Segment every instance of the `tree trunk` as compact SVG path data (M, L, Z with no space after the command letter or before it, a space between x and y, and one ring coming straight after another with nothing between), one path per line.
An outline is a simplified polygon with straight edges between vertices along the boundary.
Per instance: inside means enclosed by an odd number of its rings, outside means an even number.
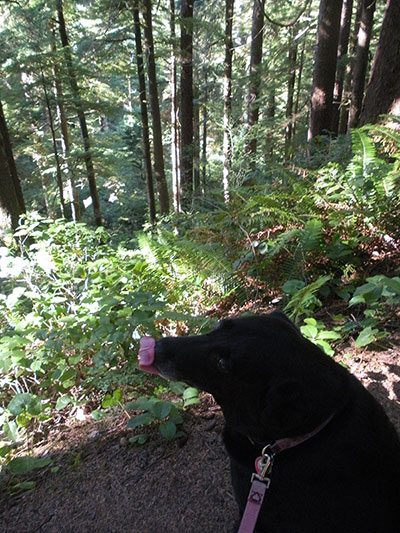
M7 126L5 119L1 102L0 103L0 231L12 229L16 229L18 225L20 216L25 210L24 201L22 191L17 173Z
M67 189L69 202L70 202L72 219L77 222L80 218L80 204L79 193L76 187L74 175L69 161L71 145L67 119L64 102L64 97L60 71L58 63L56 40L55 30L53 28L52 33L53 70L54 74L57 111L57 116L59 121L61 134L61 145L66 174Z
M180 211L180 172L179 149L178 119L177 121L178 111L177 84L177 70L176 47L176 36L175 13L175 0L170 0L170 17L171 47L171 72L170 76L171 92L171 155L172 177L172 184L174 211L178 212Z
M67 68L68 72L69 81L80 126L84 149L84 156L90 193L93 206L95 222L98 226L102 225L102 221L100 205L94 169L92 157L90 140L86 120L76 76L75 70L73 65L71 51L67 34L63 10L63 4L62 0L57 0L57 10L60 36Z
M169 201L167 184L165 174L161 121L158 92L156 70L153 35L152 24L152 7L151 0L143 0L143 15L145 23L144 28L145 43L147 54L147 66L149 85L149 92L151 108L153 136L154 170L160 208L160 215L166 215L169 211Z
M296 129L297 118L299 113L302 82L304 66L304 60L306 44L306 38L304 38L303 45L301 49L297 76L296 97L294 108L294 112L293 129L292 137L295 135Z
M358 35L360 24L361 13L364 0L357 0L357 5L354 23L354 28L351 40L350 41L350 51L349 56L350 60L347 65L346 68L342 100L340 111L340 115L338 131L339 134L345 134L347 133L349 118L349 112L351 100L352 74L355 54L357 46Z
M151 224L155 224L156 216L154 191L151 159L151 153L149 135L149 130L147 106L146 89L144 70L143 52L141 34L139 12L139 2L135 0L133 6L134 27L137 65L139 92L141 112L143 151L145 167L146 185L149 210L149 215Z
M52 110L48 92L46 85L46 81L44 75L42 67L41 70L41 78L42 84L48 116L50 130L51 134L52 144L55 161L57 186L58 186L60 202L61 212L62 217L65 218L65 204L63 182L60 159L58 151L57 143Z
M340 28L339 42L337 56L337 66L333 97L332 122L332 131L336 136L339 131L340 107L341 107L346 67L346 62L348 55L348 48L352 16L353 0L343 0Z
M274 120L276 111L276 90L273 85L270 89L268 96L266 110L266 116L268 120L269 124L273 125ZM266 137L266 148L265 152L271 159L273 156L274 150L273 127L270 127L270 130Z
M298 46L294 39L294 29L291 27L289 38L289 42L288 65L289 69L288 74L286 113L285 111L286 118L285 139L285 161L289 161L290 157L291 148L293 133L293 113L294 95L296 76L297 50Z
M357 126L359 121L364 93L369 56L369 46L372 33L373 23L376 1L374 0L363 0L362 5L357 41L354 65L352 69L352 81L351 102L349 112L349 120L348 127L352 128Z
M180 151L181 165L181 202L184 209L190 208L193 190L193 59L193 41L192 37L193 31L193 0L182 0L180 13L181 17L181 36L180 40L181 60L181 81L180 96L181 102L180 106L181 114L180 118L181 128Z
M231 126L232 104L232 69L233 47L232 29L233 25L234 0L226 0L225 7L225 49L224 72L224 125L223 148L223 189L225 202L229 201L229 186L232 157Z
M264 15L264 8L265 0L254 0L253 8L251 40L250 61L250 83L248 97L248 126L251 134L251 129L257 124L259 115L259 98L261 83L261 69L262 55L263 37ZM257 137L251 137L246 147L246 153L255 155L257 147Z
M316 49L315 49L313 78L311 102L310 123L308 135L308 139L311 140L319 135L326 134L331 132L333 91L334 87L336 68L337 53L339 38L340 24L342 4L342 0L321 0L319 12Z
M204 84L205 86L203 103L202 110L202 136L201 159L202 165L201 174L201 178L203 194L204 195L206 190L207 174L207 146L208 124L208 98L209 94L208 79L208 72L206 69L204 76Z
M201 196L200 164L200 93L199 88L197 83L195 81L194 86L194 93L193 116L193 198L196 202Z
M398 0L388 0L380 34L378 45L375 56L371 75L369 83L367 87L360 122L361 124L370 123L376 123L379 119L380 115L385 114L400 115L400 34L399 30L400 24L400 4Z

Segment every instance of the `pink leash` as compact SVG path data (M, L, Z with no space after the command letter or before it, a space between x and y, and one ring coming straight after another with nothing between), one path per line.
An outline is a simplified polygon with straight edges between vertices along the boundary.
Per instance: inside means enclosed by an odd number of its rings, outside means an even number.
M271 472L275 454L270 444L262 450L262 455L256 459L255 465L256 473L253 473L251 480L252 482L245 510L241 522L238 533L253 533L257 520L266 492L268 489L271 481L269 475Z
M275 444L265 446L262 451L261 456L256 459L255 464L256 472L252 474L251 485L245 510L241 522L238 533L253 533L266 492L269 488L271 481L270 476L274 460L276 454L287 449L294 447L306 441L317 434L333 419L334 413L313 431L304 435L298 437L281 439L275 442Z

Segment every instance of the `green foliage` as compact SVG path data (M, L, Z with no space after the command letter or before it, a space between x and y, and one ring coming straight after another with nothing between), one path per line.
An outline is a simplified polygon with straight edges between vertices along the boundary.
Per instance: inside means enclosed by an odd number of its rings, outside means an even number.
M357 347L364 347L385 337L386 333L380 327L389 311L397 309L400 303L400 277L394 277L391 278L384 275L377 275L366 279L367 283L356 288L352 297L349 302L349 306L362 306L364 318L360 320L361 331L355 341Z
M160 432L163 437L169 440L182 436L182 432L178 430L179 426L184 422L177 406L173 403L169 401L165 401L155 398L141 398L136 401L128 403L125 407L129 410L139 410L143 412L130 419L127 424L128 428L133 429L140 428L152 425L157 424ZM136 436L132 442L143 443L143 435L139 435L140 439Z
M284 309L296 323L300 317L305 315L308 316L314 312L318 308L322 305L321 300L316 296L319 290L327 284L331 280L331 276L328 275L322 276L310 284L301 286L300 280L291 280L283 286L283 290L287 290L290 298ZM297 284L294 282L300 282Z
M334 356L334 351L329 341L333 341L337 340L341 338L341 334L336 331L332 330L327 330L322 322L318 321L313 318L306 318L304 321L304 325L300 327L301 333L311 341L321 348L322 348L325 353L330 356Z
M210 268L203 272L189 262L189 255L194 255L195 246L191 243L188 255L180 253L178 245L167 232L156 237L144 234L127 244L112 245L108 234L103 228L91 229L85 225L62 221L52 222L32 214L16 233L21 249L0 248L0 267L3 280L0 298L0 420L4 441L4 451L9 443L21 444L42 423L51 420L54 410L64 414L93 400L101 407L92 414L96 419L102 416L102 410L122 406L123 387L142 386L148 379L143 373L137 372L136 359L139 338L145 334L156 335L161 328L173 327L183 319L195 327L196 319L187 316L198 314L202 299L206 305L206 296L201 293L203 282L210 274ZM218 284L209 282L207 290L208 297L214 299ZM194 391L184 399L188 404L196 402ZM172 428L168 423L163 431L169 436ZM168 256L168 245L174 255ZM201 319L201 328L208 320Z
M11 473L17 475L25 474L30 472L34 470L43 468L51 464L52 460L49 458L38 458L30 456L23 456L12 459L8 464L8 468Z

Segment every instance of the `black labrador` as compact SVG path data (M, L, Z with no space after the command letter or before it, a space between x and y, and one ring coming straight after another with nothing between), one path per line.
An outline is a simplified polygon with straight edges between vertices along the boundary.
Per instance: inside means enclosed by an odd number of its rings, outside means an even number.
M256 531L268 533L400 533L400 442L395 430L381 407L357 379L303 336L284 314L275 312L270 315L223 320L215 330L201 336L155 339L145 338L139 357L141 368L173 380L183 381L211 393L222 408L225 420L224 441L230 460L235 497L242 514L246 505L255 461L264 446L278 442L290 443L274 459L270 485L261 508Z

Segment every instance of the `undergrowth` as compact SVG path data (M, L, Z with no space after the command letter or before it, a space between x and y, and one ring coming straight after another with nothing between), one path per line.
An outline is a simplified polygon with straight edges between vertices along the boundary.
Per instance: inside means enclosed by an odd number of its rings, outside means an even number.
M113 244L107 231L60 220L53 222L31 213L17 232L14 241L0 248L1 289L0 300L0 458L5 462L36 441L35 436L53 422L88 410L97 419L112 407L133 413L129 426L135 429L157 424L165 438L180 436L181 408L197 401L197 391L176 384L181 399L171 406L169 386L137 371L136 357L140 336L205 332L217 321L206 313L213 308L215 317L229 312L232 303L261 302L264 308L278 302L310 339L332 356L337 342L351 336L359 349L381 340L391 331L400 300L399 255L399 136L381 127L353 131L353 155L349 160L327 164L316 170L295 167L275 180L231 192L230 204L214 201L212 207L201 207L194 218L184 214L172 216L118 244ZM323 314L332 302L339 302L339 311ZM133 444L146 441L145 432L132 437ZM26 469L37 467L29 460ZM11 462L18 469L24 465Z

